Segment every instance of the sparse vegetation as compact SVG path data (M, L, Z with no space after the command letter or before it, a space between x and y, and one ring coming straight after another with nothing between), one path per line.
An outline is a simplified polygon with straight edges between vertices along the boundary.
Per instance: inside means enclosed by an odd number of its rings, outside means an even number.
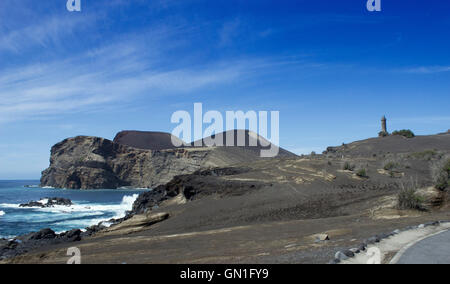
M400 185L401 189L398 195L398 208L402 210L424 210L423 202L425 201L424 198L417 193L418 187L417 182L412 181L408 184L402 183Z
M445 156L438 161L433 164L432 163L431 169L433 181L436 188L440 190L444 190L450 186L450 156Z
M359 169L356 173L357 176L359 177L366 178L368 177L367 172L367 170L363 168L361 169Z
M417 152L410 155L412 158L426 160L430 160L434 158L438 155L438 152L435 150L428 150L421 152Z
M389 136L389 133L385 132L386 131L383 131L379 132L379 137L385 137Z
M384 163L383 168L384 170L389 171L393 171L393 170L398 168L400 167L400 163L396 162L398 161L392 160L386 160Z
M343 170L350 171L354 171L356 166L352 164L349 162L345 162L343 166Z
M415 134L410 130L398 130L400 131L395 131L391 134L394 135L402 136L408 138L414 138L415 136Z

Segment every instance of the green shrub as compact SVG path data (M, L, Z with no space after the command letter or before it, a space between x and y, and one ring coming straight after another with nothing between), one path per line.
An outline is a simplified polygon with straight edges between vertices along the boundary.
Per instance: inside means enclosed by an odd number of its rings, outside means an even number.
M383 169L387 171L391 171L399 167L400 166L399 163L398 163L394 161L386 161L383 167Z
M367 177L367 173L366 169L359 169L356 174L358 176L363 178L367 178L368 176Z
M356 166L348 162L345 162L343 166L343 170L354 171L355 167Z
M395 131L391 134L394 135L403 136L407 138L414 138L415 136L415 134L410 130L398 130L400 131Z

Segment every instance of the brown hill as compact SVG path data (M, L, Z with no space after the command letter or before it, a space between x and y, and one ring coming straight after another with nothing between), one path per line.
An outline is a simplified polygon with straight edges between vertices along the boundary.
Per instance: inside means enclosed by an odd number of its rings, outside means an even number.
M355 142L337 147L329 147L325 153L326 154L334 154L352 157L367 157L375 155L382 155L392 153L418 153L435 150L444 151L450 151L450 132L437 135L421 136L417 136L413 138L406 138L402 136L396 136L394 135L386 137L369 139Z
M248 130L229 130L218 135L222 135L222 145L225 145L222 150L232 152L237 150L232 148L241 148L240 152L241 151L247 151L254 154L259 156L262 150L268 150L272 145L268 140L261 136L255 133ZM196 146L207 147L205 142L212 138L218 138L214 135L209 137L198 140L192 143L191 145ZM277 157L296 157L296 155L280 147ZM238 137L241 135L244 139L244 145L238 145ZM233 141L228 141L228 137L233 137ZM261 143L262 140L264 145L270 145L268 146L263 146ZM233 146L228 146L226 145L235 145ZM234 136L229 136L231 134ZM221 148L220 146L216 148Z
M168 133L158 132L132 131L122 131L116 134L113 142L124 145L140 149L153 150L173 149L176 148L172 143L172 139L182 142L178 138Z
M265 146L261 145L260 141L263 141L264 145L271 145L269 141L255 133L248 130L231 130L217 135L222 135L222 145L227 146L222 149L217 149L217 151L223 153L220 155L228 153L233 156L237 154L241 155L246 152L245 156L259 156L262 149L270 149L270 146ZM132 131L126 130L118 133L115 137L113 141L119 144L128 146L139 149L152 150L156 150L175 149L179 147L173 146L172 139L181 143L181 140L174 136L168 133L159 132L137 131ZM207 147L207 143L204 142L216 137L215 135L190 143L190 147ZM280 147L278 156L288 156L295 157L296 155ZM238 138L241 134L244 139L245 143L238 146ZM229 135L233 133L234 139L227 144Z

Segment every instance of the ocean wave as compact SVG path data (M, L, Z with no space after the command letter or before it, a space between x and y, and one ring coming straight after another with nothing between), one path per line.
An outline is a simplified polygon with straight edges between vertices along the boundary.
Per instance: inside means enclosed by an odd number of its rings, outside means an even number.
M0 239L2 239L11 240L15 238L17 236L11 235L0 235Z
M0 210L0 216L6 215L5 214L5 212Z
M66 227L77 227L82 228L88 226L96 225L102 221L106 227L111 224L107 223L110 219L119 219L125 217L127 211L131 210L134 202L138 198L139 194L137 194L123 196L121 204L74 204L70 206L57 205L53 207L44 208L38 207L20 207L20 204L0 204L0 207L5 208L27 210L36 214L40 213L50 213L52 217L49 220L49 216L46 217L47 221L54 220L54 225ZM42 220L37 214L34 219L38 222L42 222ZM113 217L105 218L100 217L108 213ZM30 214L26 214L22 218L30 219ZM64 220L68 215L73 216L70 220ZM45 203L45 200L41 200L40 203Z

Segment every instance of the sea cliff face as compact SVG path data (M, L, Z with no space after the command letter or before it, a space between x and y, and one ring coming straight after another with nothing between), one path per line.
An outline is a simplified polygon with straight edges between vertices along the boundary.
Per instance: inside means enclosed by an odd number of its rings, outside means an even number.
M248 131L243 131L248 145L240 147L206 147L202 142L200 147L189 146L184 148L175 148L171 143L173 138L169 133L129 131L123 131L117 134L114 141L97 137L81 136L66 139L51 148L50 167L42 172L41 186L49 186L58 188L79 189L114 189L122 187L143 188L154 188L169 182L176 176L180 175L191 174L198 170L216 167L225 167L241 163L250 163L260 159L261 147L250 147L249 139L258 139L257 135L253 137ZM297 157L293 154L280 148L279 157ZM235 138L239 131L235 131Z
M52 147L51 151L50 166L42 172L41 186L49 186L58 188L79 189L114 189L122 187L151 188L168 182L176 175L191 173L208 164L207 159L210 152L206 149L193 150L181 149L174 149L155 151L138 149L119 144L106 139L95 137L78 136L78 137L66 139Z

